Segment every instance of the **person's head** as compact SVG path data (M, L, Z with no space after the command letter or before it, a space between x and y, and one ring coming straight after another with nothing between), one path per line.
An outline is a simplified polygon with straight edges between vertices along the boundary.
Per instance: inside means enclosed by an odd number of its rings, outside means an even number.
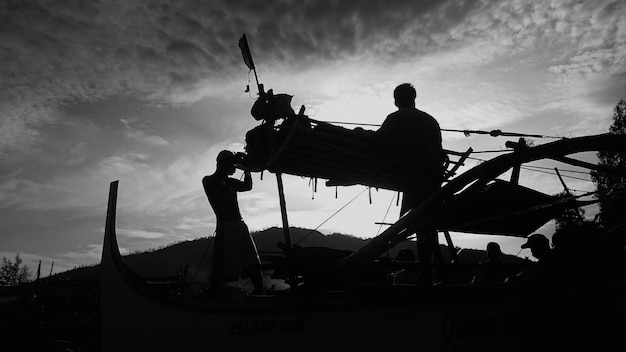
M399 108L410 108L415 107L416 91L414 87L409 83L404 83L399 85L395 88L393 93L395 104Z
M489 242L486 248L486 252L488 259L493 261L496 260L503 254L500 247L498 243L494 242Z
M236 160L235 156L233 152L226 150L222 150L218 155L216 159L217 163L217 171L221 173L233 174L235 170L234 164Z
M542 258L550 249L549 240L545 236L541 234L535 233L527 238L527 242L520 247L524 249L526 248L530 248L532 255L538 259Z

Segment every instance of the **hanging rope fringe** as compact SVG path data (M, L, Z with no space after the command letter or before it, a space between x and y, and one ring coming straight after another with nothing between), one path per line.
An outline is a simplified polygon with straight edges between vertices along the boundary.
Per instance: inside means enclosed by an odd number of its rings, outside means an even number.
M305 240L309 235L316 231L327 222L335 216L344 209L350 204L354 201L360 196L368 189L364 187L364 189L349 201L336 211L329 217L320 224L314 229L310 231L301 239L296 243L294 244L298 244Z
M309 184L307 184L311 187L312 191L312 198L310 199L314 199L314 195L317 191L318 178L316 177L311 177L309 180Z

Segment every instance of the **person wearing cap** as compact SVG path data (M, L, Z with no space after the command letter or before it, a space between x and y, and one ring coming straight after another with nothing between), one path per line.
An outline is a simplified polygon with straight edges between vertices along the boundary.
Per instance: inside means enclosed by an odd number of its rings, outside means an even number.
M522 244L521 247L523 249L527 249L527 248L531 250L531 254L540 262L547 257L551 250L548 239L543 234L535 233L528 237L526 243Z
M230 177L235 172L236 157L234 153L225 150L218 153L216 170L212 175L206 176L202 179L202 184L209 202L216 216L217 221L211 280L211 296L216 297L220 287L224 286L227 282L238 281L240 276L250 277L255 290L260 293L264 291L263 275L260 270L260 259L254 242L249 232L247 225L243 222L238 204L237 193L252 190L252 179L249 171L244 170L244 176L243 181Z
M536 268L527 270L518 274L516 278L529 278L538 279L547 282L551 281L559 276L558 273L559 267L547 237L542 234L536 233L529 236L524 244L520 245L522 249L530 249L532 254L537 260L537 264Z

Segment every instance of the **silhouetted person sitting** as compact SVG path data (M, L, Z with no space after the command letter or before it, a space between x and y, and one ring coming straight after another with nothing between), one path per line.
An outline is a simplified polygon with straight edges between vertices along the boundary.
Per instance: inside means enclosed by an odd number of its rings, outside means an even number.
M260 268L260 261L255 244L246 225L242 219L238 204L237 193L252 190L252 180L250 172L244 170L244 178L243 182L229 176L235 172L235 156L232 152L225 150L218 154L215 174L203 177L202 183L210 204L214 211L217 219L217 227L215 241L211 283L211 296L215 297L220 287L224 287L227 282L238 281L240 276L251 278L255 291L260 293L264 291L263 278Z
M416 266L412 266L400 270L394 273L393 278L393 284L414 284L419 280L420 271ZM416 258L415 259L415 254L410 248L404 248L399 251L398 255L395 260L398 262L414 263Z
M402 187L403 197L401 207L401 215L418 205L439 189L443 180L443 169L444 157L440 127L437 121L430 115L417 109L415 104L416 92L413 86L407 82L396 87L393 92L394 102L398 110L388 115L382 125L375 133L376 137L391 143L392 148L406 164L406 171L403 176ZM418 253L420 262L426 264L442 260L436 231L422 234L418 234ZM421 283L428 284L433 280L429 277L430 270L423 270L424 276Z
M472 283L486 283L503 282L507 279L507 274L503 267L503 263L502 258L503 254L498 243L494 242L490 242L487 244L486 251L487 261L479 263L480 269L476 270Z

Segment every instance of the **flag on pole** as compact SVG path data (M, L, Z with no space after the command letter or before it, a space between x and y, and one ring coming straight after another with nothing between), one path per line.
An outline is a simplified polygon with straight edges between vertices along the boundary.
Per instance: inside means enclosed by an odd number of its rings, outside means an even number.
M255 70L254 64L248 44L247 39L245 34L243 34L239 41L239 46L241 50L244 62L249 69L251 70Z

